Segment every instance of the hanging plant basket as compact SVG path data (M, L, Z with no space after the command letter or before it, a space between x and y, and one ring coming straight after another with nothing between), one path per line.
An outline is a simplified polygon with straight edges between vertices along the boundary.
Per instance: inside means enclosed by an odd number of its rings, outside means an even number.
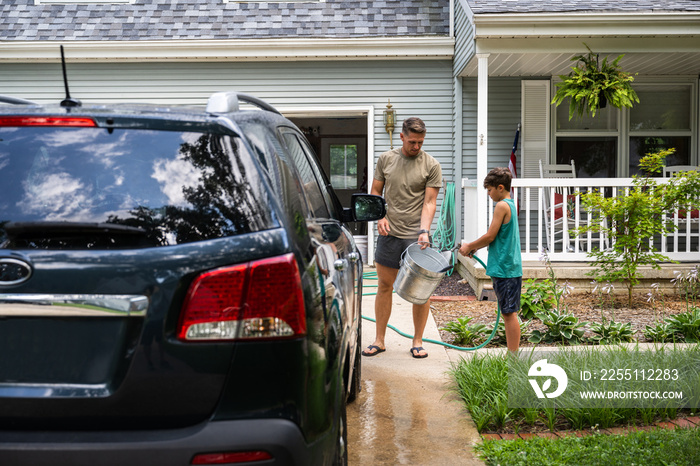
M557 90L551 103L559 106L565 99L569 98L569 121L576 112L580 117L586 114L595 117L597 110L605 107L608 102L615 108L632 107L634 103L639 103L639 99L631 84L634 80L634 76L622 70L619 64L624 54L609 63L607 57L600 62L599 55L594 52L585 44L589 54L576 56L571 59L577 62L568 75L560 75L561 81L556 84Z

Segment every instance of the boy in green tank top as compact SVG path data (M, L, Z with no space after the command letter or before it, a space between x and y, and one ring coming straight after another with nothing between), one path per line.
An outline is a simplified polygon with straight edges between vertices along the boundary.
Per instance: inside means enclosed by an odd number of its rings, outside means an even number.
M504 321L507 345L509 352L518 353L520 337L520 327L517 315L520 308L520 299L522 283L522 266L520 240L516 206L510 194L512 176L509 169L501 167L492 169L484 180L484 187L487 191L489 196L496 204L492 220L487 233L471 243L462 243L459 250L460 254L471 257L478 249L489 246L486 273L491 277L494 289Z

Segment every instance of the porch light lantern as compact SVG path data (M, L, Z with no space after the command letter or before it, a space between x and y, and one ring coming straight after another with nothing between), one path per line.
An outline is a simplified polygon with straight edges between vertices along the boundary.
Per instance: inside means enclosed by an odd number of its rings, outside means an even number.
M396 122L396 111L393 109L389 98L388 103L383 113L384 118L385 130L389 134L390 138L390 149L393 149L393 134Z

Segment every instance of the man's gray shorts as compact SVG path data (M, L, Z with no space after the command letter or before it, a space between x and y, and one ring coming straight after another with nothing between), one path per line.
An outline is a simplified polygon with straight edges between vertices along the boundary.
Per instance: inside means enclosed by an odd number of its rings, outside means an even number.
M400 262L402 253L412 244L417 242L417 238L413 239L404 239L391 236L383 236L378 236L375 254L375 262L387 267L398 269L400 268Z

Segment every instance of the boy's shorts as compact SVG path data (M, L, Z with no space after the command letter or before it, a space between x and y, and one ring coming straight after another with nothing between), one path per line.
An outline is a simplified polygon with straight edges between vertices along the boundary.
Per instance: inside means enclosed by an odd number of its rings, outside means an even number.
M492 277L493 288L502 314L508 314L519 311L520 305L522 282L522 277L504 278Z
M387 267L395 269L400 269L400 262L402 253L412 244L416 243L417 239L404 239L391 236L387 236L379 235L377 239L377 244L375 254L375 262Z

